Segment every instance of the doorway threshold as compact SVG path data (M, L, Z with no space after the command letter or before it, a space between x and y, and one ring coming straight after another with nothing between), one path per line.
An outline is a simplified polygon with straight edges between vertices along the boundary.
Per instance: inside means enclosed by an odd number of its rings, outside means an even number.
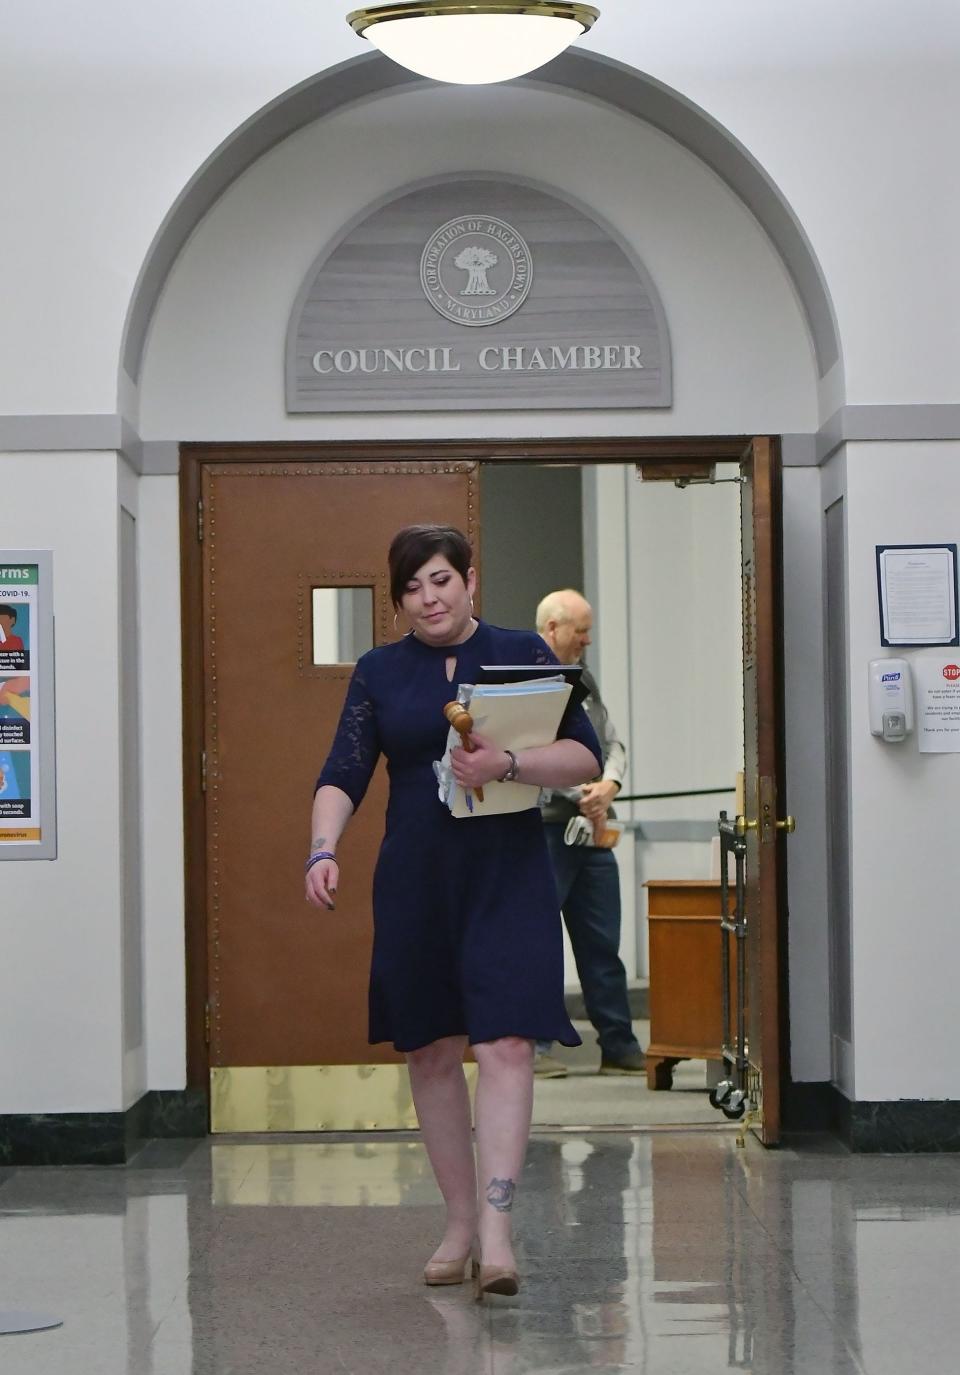
M616 1124L554 1124L538 1123L531 1128L531 1137L565 1135L625 1134L631 1135L711 1133L716 1132L737 1134L740 1130L740 1123L726 1120L719 1113L715 1121L693 1122L632 1123Z

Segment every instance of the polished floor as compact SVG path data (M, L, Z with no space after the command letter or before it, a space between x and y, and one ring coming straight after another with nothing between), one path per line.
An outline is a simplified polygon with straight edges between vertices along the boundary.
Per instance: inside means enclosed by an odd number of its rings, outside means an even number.
M944 1375L960 1365L960 1156L852 1156L828 1139L768 1153L750 1139L742 1150L731 1133L691 1129L628 1134L607 1132L539 1134L532 1142L516 1214L523 1287L519 1297L475 1304L466 1287L429 1291L418 1278L439 1230L441 1211L422 1149L415 1139L183 1141L150 1143L127 1168L0 1170L0 1309L45 1309L64 1317L54 1331L0 1337L0 1370L6 1375L381 1375L565 1375L633 1371L659 1375L704 1375L738 1369L761 1375L899 1375L915 1371Z
M567 1077L562 1079L536 1079L533 1120L538 1127L604 1126L647 1127L700 1124L714 1127L725 1123L722 1113L710 1106L707 1094L708 1066L704 1060L679 1061L674 1070L672 1088L668 1090L649 1090L645 1076L602 1076L598 1074L600 1054L595 1031L588 1021L575 1020L574 1024L584 1043L574 1049L555 1044L550 1054L568 1067ZM649 1021L636 1020L632 1023L640 1045L644 1047L649 1043Z

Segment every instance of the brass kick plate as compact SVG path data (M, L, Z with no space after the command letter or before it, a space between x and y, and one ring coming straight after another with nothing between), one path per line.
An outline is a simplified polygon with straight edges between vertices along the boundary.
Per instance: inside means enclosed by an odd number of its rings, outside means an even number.
M217 1067L211 1069L211 1132L215 1133L243 1133L394 1130L416 1129L418 1125L406 1065L380 1065L279 1066L265 1067ZM469 1063L464 1066L471 1093L477 1076L477 1064Z

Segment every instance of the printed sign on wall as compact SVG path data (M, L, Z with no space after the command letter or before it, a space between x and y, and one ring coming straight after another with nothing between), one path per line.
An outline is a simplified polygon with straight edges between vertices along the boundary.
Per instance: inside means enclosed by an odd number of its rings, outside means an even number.
M52 694L52 627L48 603L50 590L49 555L20 551L0 551L0 857L51 857L54 852L52 756L52 698L48 710L40 711L45 693Z
M667 407L671 404L670 349L665 317L653 283L636 257L591 215L555 195L518 181L474 177L444 180L406 192L365 216L323 252L308 274L293 309L287 337L286 396L288 412L424 409Z
M940 658L921 656L914 660L917 678L917 706L919 733L919 749L921 753L960 753L960 666L954 658Z

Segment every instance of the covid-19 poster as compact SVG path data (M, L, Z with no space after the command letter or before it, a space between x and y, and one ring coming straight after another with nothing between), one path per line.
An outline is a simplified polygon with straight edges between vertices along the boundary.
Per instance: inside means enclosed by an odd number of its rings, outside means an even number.
M55 829L52 708L52 641L51 556L45 551L0 551L0 858L51 858L55 853Z

